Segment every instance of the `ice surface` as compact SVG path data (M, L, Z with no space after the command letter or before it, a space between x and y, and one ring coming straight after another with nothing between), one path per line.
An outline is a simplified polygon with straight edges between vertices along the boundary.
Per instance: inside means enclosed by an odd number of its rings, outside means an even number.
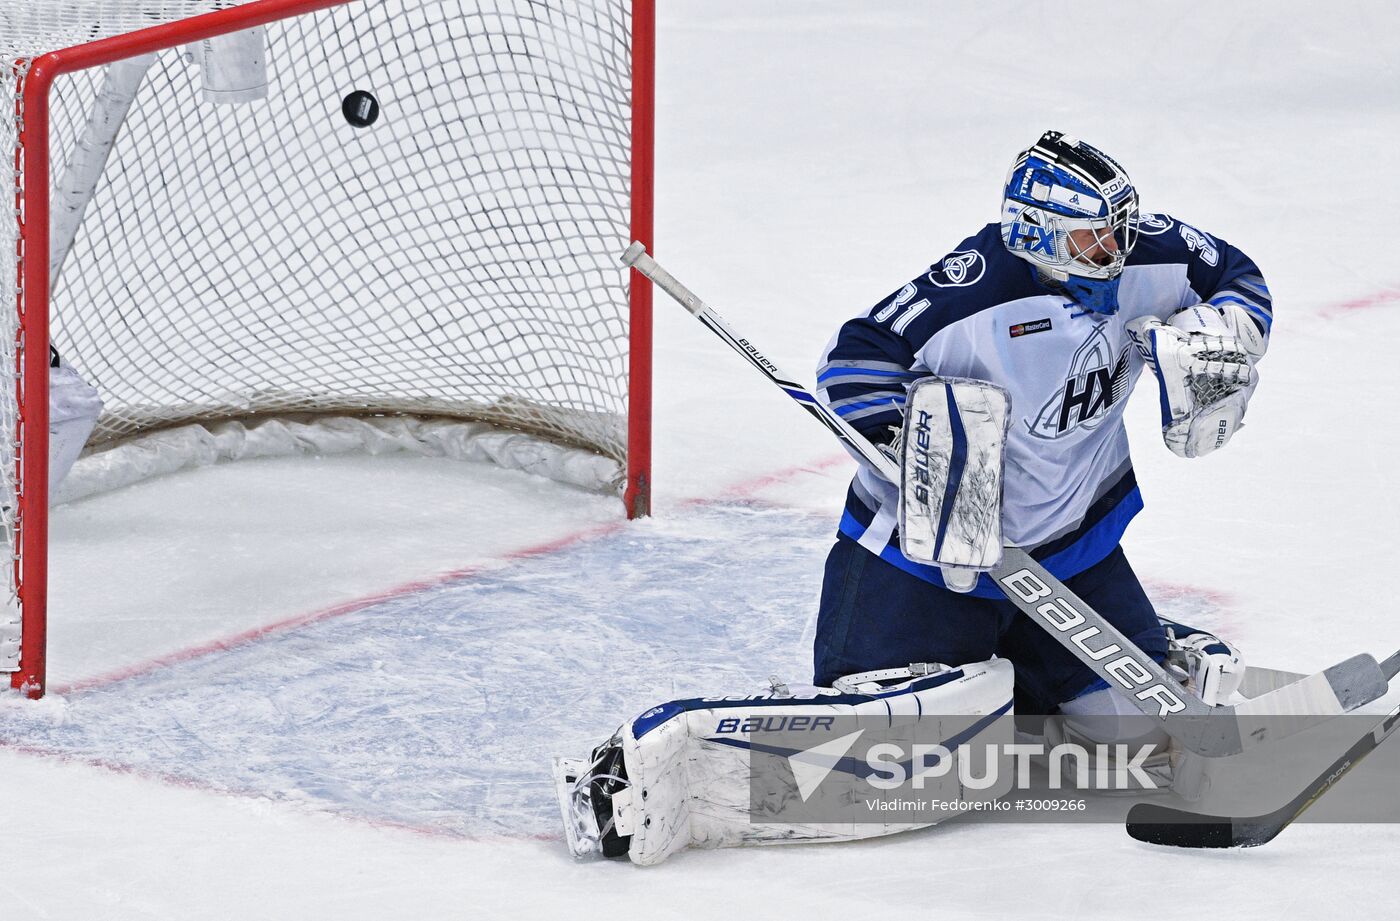
M216 789L313 802L330 810L474 837L491 835L559 837L558 817L547 775L550 754L585 755L624 719L668 698L753 688L774 670L792 682L810 678L810 662L801 637L817 590L807 570L830 543L830 521L810 512L705 506L493 570L466 574L350 612L71 695L60 719L0 720L0 741L123 766ZM751 559L766 556L765 574L752 577Z
M652 871L568 862L543 806L543 753L574 753L656 695L693 688L745 689L774 671L800 678L820 567L850 468L824 433L680 310L657 299L656 521L624 526L612 501L512 472L417 458L264 461L191 472L72 505L55 517L53 662L58 683L77 688L38 705L0 700L0 799L11 834L0 867L0 911L38 918L309 918L859 916L920 911L962 918L1118 918L1217 899L1231 919L1390 915L1396 829L1301 825L1258 852L1198 854L1151 850L1112 827L951 825L874 843L686 854ZM1388 424L1400 386L1390 346L1400 335L1400 269L1368 231L1400 200L1400 64L1392 52L1400 11L1384 4L1036 3L667 0L660 4L657 257L783 367L804 374L841 318L885 295L991 217L1008 157L1050 126L1076 132L1123 160L1152 210L1167 210L1243 246L1266 271L1280 318L1245 430L1219 455L1183 462L1160 445L1151 399L1134 401L1128 418L1147 506L1125 547L1163 608L1227 633L1258 663L1302 671L1400 645L1400 629L1384 593L1400 502L1389 481L1400 434Z
M818 585L812 570L832 541L830 517L802 510L731 504L698 505L511 565L447 577L441 583L131 675L71 695L59 712L12 710L0 719L0 742L222 791L293 801L373 820L475 838L493 836L558 838L558 818L546 768L552 754L584 756L627 718L671 698L762 690L769 675L798 684L811 679L810 624ZM1162 615L1209 620L1211 601L1180 592L1163 598Z

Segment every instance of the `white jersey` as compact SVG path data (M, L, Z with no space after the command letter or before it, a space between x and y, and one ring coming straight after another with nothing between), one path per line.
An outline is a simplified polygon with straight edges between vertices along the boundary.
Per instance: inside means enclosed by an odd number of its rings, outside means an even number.
M1121 275L1116 315L1095 314L1041 284L1030 265L1004 250L998 225L993 223L885 301L843 325L826 349L818 375L819 396L857 428L875 439L901 421L905 386L927 374L992 381L1011 393L1011 422L1007 438L1003 526L1007 539L1031 551L1057 578L1067 578L1099 562L1117 545L1130 519L1142 508L1122 419L1126 399L1145 365L1124 326L1147 314L1164 320L1179 309L1200 303L1241 303L1267 335L1272 322L1272 303L1259 269L1235 247L1164 215L1145 215L1139 225L1140 237ZM909 562L898 551L896 486L863 466L852 485L840 531L871 551L926 580L942 584L936 569ZM990 597L998 594L984 577L975 593Z

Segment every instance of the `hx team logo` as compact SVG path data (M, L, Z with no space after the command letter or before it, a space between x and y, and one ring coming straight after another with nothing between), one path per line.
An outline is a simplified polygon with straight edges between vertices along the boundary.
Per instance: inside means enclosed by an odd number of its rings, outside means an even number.
M959 287L973 285L984 276L986 265L983 256L975 250L957 251L947 256L931 270L928 276L930 282L940 287Z
M1052 323L1050 318L1044 318L1024 323L1016 324L1009 326L1009 334L1011 338L1016 338L1021 336L1039 332L1048 331L1052 329Z
M1007 245L1011 250L1021 249L1033 253L1042 253L1048 256L1053 256L1055 252L1055 233L1047 228L1018 220L1013 222L1007 236Z
M1115 356L1104 330L1107 322L1096 325L1084 343L1076 350L1063 388L1046 402L1035 419L1025 421L1031 436L1047 439L1056 439L1080 427L1091 430L1099 425L1109 412L1126 397L1130 380L1129 355L1133 347L1130 342Z

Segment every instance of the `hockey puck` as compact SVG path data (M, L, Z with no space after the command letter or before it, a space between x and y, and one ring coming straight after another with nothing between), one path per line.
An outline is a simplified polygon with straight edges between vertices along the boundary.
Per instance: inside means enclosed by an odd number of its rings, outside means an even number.
M380 112L380 106L376 98L369 92L362 90L356 90L344 97L342 104L342 112L347 122L354 127L361 128L370 126L378 119Z

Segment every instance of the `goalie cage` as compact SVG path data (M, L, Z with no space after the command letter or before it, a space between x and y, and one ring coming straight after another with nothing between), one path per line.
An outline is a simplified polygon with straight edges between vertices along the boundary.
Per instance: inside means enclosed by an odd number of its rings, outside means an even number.
M188 442L209 458L237 456L266 427L333 417L328 441L338 444L350 429L372 440L372 451L395 439L436 454L487 424L572 446L603 460L597 486L621 492L630 517L648 513L650 442L650 284L630 276L617 257L632 239L651 242L654 0L0 0L0 74L13 119L0 119L0 141L13 150L16 211L0 237L17 257L16 272L0 272L1 361L16 370L16 386L0 393L0 514L14 566L0 567L0 673L33 698L45 691L49 340L101 392L106 407L73 478L82 492L97 490L89 460L131 479L130 464L110 462L116 447L155 433L162 439L156 455ZM597 477L599 464L564 464L566 478ZM449 429L424 436L417 427L446 419ZM221 82L231 72L246 83L231 90Z

